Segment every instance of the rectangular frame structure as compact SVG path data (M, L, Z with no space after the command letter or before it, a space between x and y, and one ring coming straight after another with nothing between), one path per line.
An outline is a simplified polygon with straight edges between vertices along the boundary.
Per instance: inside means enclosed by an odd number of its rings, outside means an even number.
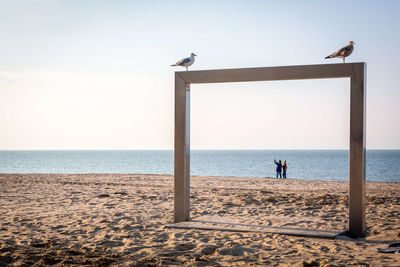
M190 217L190 84L211 83L245 82L311 79L336 78L350 78L350 130L349 185L349 235L356 237L364 236L366 232L365 213L365 129L366 87L366 63L359 63L333 64L289 66L254 68L230 69L175 72L175 136L174 159L174 222L188 221Z

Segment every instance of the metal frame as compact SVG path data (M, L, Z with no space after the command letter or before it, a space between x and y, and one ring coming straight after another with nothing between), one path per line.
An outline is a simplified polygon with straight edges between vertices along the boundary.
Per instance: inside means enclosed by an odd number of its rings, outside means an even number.
M350 78L350 129L349 206L349 225L348 234L355 237L364 236L366 232L365 213L365 137L366 63L331 64L250 68L175 72L175 116L174 181L174 222L188 221L190 217L190 84L209 83L242 82L311 79L334 78Z

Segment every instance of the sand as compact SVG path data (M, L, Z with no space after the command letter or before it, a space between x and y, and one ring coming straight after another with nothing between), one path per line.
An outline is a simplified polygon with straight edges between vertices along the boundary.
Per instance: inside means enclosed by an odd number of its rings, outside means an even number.
M339 265L400 266L400 254L383 254L377 252L377 248L384 248L391 242L400 241L400 183L367 183L367 220L368 236L358 239L344 238L337 240L299 237L264 233L252 233L200 230L167 229L163 226L173 222L173 177L169 175L124 175L84 174L80 175L38 174L26 174L22 175L0 174L0 266L62 265L149 266L187 265L198 266L335 266ZM233 218L241 222L258 225L296 227L323 230L346 230L348 222L348 182L308 181L287 179L253 178L191 177L191 214L192 218L206 215Z

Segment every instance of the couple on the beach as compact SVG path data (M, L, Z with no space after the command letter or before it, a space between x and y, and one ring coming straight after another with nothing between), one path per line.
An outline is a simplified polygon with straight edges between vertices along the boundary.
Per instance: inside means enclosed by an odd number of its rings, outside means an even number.
M277 166L276 171L277 175L276 173L276 177L277 179L279 175L280 177L280 178L286 178L286 174L287 166L286 160L285 159L282 165L281 160L280 160L277 162L274 158L274 162ZM283 177L282 176L282 170L283 172Z

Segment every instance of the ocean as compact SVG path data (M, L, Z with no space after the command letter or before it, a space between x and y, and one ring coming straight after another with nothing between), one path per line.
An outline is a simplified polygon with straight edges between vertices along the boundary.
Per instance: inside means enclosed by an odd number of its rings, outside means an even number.
M348 163L349 154L348 150L191 150L191 175L208 176L262 177L276 177L274 159L287 161L288 168L287 173L288 178L312 180L326 180L347 181L348 177L349 161ZM68 174L87 173L115 173L154 174L173 174L174 170L173 161L173 150L105 150L101 151L89 150L87 151L0 151L0 173L64 173ZM366 150L366 180L371 181L400 182L400 150Z

